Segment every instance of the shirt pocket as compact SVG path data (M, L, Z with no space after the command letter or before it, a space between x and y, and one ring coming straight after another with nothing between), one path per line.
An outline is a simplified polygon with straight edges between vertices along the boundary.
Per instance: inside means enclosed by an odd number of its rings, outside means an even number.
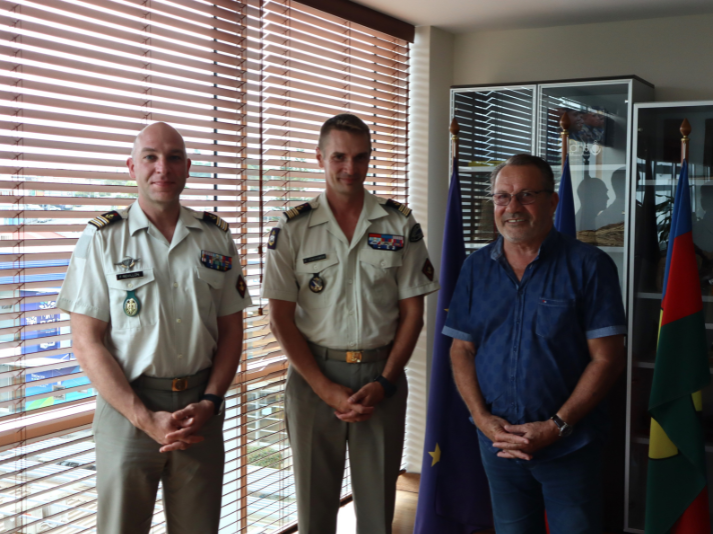
M378 305L394 303L398 300L398 291L397 272L403 263L403 250L395 251L368 249L363 249L360 253L359 258L362 276L363 288L369 292L369 300Z
M571 299L554 299L543 297L538 299L535 331L538 336L549 339L560 336L572 327L572 319L576 320L575 307L575 301Z
M143 276L137 278L117 279L117 276L130 273L118 272L106 274L106 281L109 289L110 307L110 313L112 328L117 330L134 329L154 325L158 322L159 308L159 300L156 281L155 281L153 269L142 269ZM139 302L140 308L138 314L131 316L127 315L124 310L124 302L132 291Z
M295 273L299 287L298 301L297 302L302 308L307 309L324 308L335 304L340 294L339 267L339 259L335 255L329 255L324 259L304 264L303 258L298 258L295 268ZM310 289L310 283L315 275L319 276L323 289L319 292L315 292Z
M195 298L202 317L204 317L217 309L217 303L219 302L224 289L227 271L218 271L201 266L196 267L195 273L198 279L196 285Z

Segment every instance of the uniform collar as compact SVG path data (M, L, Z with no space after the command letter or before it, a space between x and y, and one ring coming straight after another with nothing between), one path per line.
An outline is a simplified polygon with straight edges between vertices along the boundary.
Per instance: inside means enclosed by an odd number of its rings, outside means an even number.
M337 224L327 200L326 191L321 193L317 200L317 204L310 217L309 227L311 227L326 223L332 219ZM364 204L362 208L362 214L359 220L366 220L370 221L387 216L388 212L379 202L378 198L365 190Z
M147 229L151 227L151 223L139 205L138 201L135 202L129 206L128 218L129 222L129 230L132 235L142 229ZM199 218L203 218L198 213L181 206L179 217L177 224L177 229L182 226L189 228L204 230Z

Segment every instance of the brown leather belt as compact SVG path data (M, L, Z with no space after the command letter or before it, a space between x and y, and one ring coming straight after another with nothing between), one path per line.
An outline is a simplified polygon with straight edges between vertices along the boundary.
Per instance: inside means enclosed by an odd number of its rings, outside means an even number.
M333 349L307 342L313 355L325 359L350 363L371 363L388 359L391 350L392 344L387 345L379 348L349 351L341 349Z
M174 378L165 378L151 377L146 375L142 375L131 383L132 385L140 388L179 392L205 384L208 380L210 376L212 368L210 367L190 376Z

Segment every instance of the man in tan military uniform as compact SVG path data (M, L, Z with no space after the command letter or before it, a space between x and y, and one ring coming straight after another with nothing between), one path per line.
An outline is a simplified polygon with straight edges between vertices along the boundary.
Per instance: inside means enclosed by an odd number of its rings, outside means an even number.
M185 185L190 167L183 140L176 130L162 122L146 127L137 138L127 167L138 186L138 201L122 212L110 212L92 220L76 245L58 301L58 308L70 313L75 356L99 393L93 428L96 442L99 534L147 534L151 526L158 485L162 481L168 534L218 533L224 460L222 403L224 395L236 373L242 349L242 310L251 303L234 243L226 223L212 214L195 212L179 205L179 196Z
M326 175L326 191L313 201L291 209L270 234L263 297L269 298L271 327L290 360L286 389L286 417L294 464L300 534L334 534L348 442L358 534L390 534L394 510L395 486L400 466L404 432L407 386L403 371L423 325L424 295L439 289L423 238L423 233L408 208L396 202L373 196L363 188L371 153L369 128L354 115L338 115L323 124L316 156Z

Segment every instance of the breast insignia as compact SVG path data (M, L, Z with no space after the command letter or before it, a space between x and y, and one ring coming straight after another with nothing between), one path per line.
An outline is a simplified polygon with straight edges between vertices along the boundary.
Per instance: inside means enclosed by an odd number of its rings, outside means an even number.
M117 222L123 219L122 215L116 211L111 211L98 216L88 222L100 230L108 226L113 223Z
M406 217L409 217L412 211L411 209L407 207L403 204L392 199L388 199L385 204L386 206L397 209L400 213Z
M212 213L208 212L204 212L203 215L202 220L209 223L213 224L225 232L229 232L229 224L222 219L218 216Z
M308 202L297 206L285 212L284 213L288 221L292 220L297 217L303 214L307 213L313 209L312 205Z

